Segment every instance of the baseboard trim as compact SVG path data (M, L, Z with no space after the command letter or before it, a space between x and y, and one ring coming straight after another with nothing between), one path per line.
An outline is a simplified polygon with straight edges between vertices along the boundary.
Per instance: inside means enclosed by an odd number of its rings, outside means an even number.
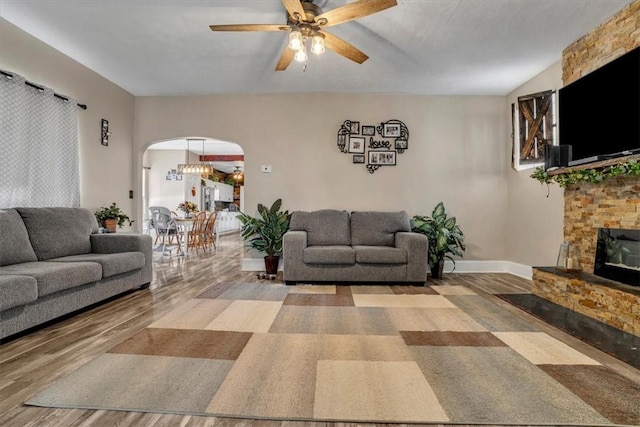
M444 273L509 273L527 279L532 279L532 267L526 265L504 260L500 261L476 260L457 260L454 271L452 261L446 260L444 269ZM264 271L264 258L244 258L242 261L242 271ZM280 259L278 270L281 271L283 266L282 259Z
M264 258L244 258L242 262L241 271L265 271L265 263ZM283 262L282 258L279 260L278 271L282 271L283 267Z
M489 260L457 260L455 264L455 271L453 268L453 262L446 260L443 271L446 273L450 272L457 273L508 273L527 279L532 279L532 267L526 265L504 260L497 260L493 261Z

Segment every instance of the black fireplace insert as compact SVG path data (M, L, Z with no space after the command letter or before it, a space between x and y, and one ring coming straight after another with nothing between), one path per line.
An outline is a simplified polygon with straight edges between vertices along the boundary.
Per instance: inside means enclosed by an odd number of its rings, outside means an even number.
M600 228L598 234L594 274L599 276L634 286L640 286L640 230Z

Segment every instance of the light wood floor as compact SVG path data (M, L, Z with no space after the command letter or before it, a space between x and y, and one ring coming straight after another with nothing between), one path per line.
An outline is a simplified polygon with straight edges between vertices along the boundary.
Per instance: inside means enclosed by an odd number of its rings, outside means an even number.
M244 249L238 235L220 237L220 244L215 254L166 258L155 263L153 281L149 289L136 291L60 321L4 344L0 345L0 426L14 427L33 426L233 426L346 426L354 424L340 423L314 423L240 420L236 419L114 411L103 411L72 409L52 409L23 406L22 402L60 378L139 331L183 302L200 294L203 290L216 283L265 282L257 279L255 273L241 271L241 261ZM530 281L507 274L445 274L445 278L436 284L466 285L506 309L536 325L542 330L635 381L640 381L640 372L604 353L534 318L491 294L498 293L525 293L530 291Z

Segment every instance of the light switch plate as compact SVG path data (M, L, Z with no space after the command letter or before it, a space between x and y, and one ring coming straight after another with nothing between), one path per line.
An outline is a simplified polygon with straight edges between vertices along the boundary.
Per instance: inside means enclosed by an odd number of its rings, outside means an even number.
M271 171L271 165L261 165L261 172L266 173L270 173Z

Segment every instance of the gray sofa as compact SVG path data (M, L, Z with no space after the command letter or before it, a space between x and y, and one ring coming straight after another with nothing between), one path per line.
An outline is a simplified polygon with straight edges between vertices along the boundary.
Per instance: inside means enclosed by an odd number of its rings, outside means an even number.
M145 287L152 281L152 238L148 235L119 233L111 234L98 234L98 224L92 212L82 208L17 208L0 210L0 340L33 327L135 288Z
M428 262L427 258L428 240L424 234L411 232L409 217L406 212L389 212L355 211L350 214L343 210L320 210L311 212L296 211L292 213L289 231L285 234L283 242L283 276L286 284L294 284L298 282L392 282L403 283L410 282L424 284L427 279Z

